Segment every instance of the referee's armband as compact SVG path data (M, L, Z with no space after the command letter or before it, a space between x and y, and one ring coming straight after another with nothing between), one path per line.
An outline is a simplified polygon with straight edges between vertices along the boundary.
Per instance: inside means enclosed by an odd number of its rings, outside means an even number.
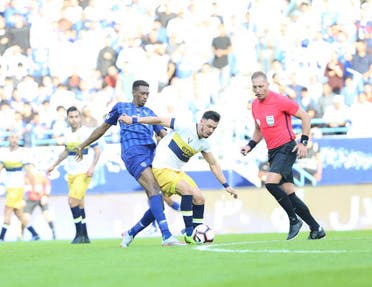
M224 188L228 188L229 186L230 185L226 182L222 184Z

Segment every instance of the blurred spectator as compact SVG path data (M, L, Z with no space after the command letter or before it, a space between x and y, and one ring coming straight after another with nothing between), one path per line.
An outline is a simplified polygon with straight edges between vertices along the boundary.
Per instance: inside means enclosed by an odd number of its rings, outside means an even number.
M308 113L311 118L311 119L320 117L319 116L319 109L317 104L315 100L313 99L309 93L307 88L305 87L301 88L300 97L296 100L300 107Z
M328 83L324 83L323 86L322 93L318 100L318 102L320 117L323 117L324 114L326 109L331 106L333 105L333 99L335 94L332 90Z
M98 126L98 122L97 119L92 116L90 107L89 106L85 106L82 110L82 125L90 128L94 128Z
M51 95L50 99L50 103L52 107L53 108L57 108L58 106L62 106L66 109L71 106L76 105L77 105L77 101L76 100L75 95L72 91L68 90L67 86L63 84L59 84L57 87L56 91Z
M209 63L204 63L199 71L195 75L194 79L195 95L195 101L198 106L198 110L204 110L208 109L213 101L217 95L217 87L210 84L214 79L213 73L211 67Z
M135 80L135 76L133 72L130 67L129 63L126 59L122 64L122 68L120 72L119 73L115 88L119 98L120 99L125 102L133 100L132 99L132 84ZM109 85L105 83L105 87Z
M12 96L9 102L12 109L16 111L21 112L23 108L23 105L25 101L25 99L21 97L21 94L20 94L18 89L16 88L14 88L13 91Z
M340 95L335 95L333 99L333 105L326 108L326 109L322 118L328 128L345 128L350 120L350 114L349 109L348 107L344 105L344 100L342 96ZM335 130L324 134L344 134L347 132L343 131L339 131Z
M4 82L2 88L3 88L4 98L8 100L10 100L13 94L13 91L16 85L16 82L13 77L11 77L7 76L6 78L5 76Z
M31 141L29 145L30 146L35 146L36 142L37 141L41 142L43 140L47 140L51 138L52 138L52 132L47 124L42 122L40 115L37 111L33 114L33 118L31 122L30 131L32 135L31 137ZM49 143L48 142L44 142L44 145ZM26 136L25 138L25 146L26 144Z
M119 73L117 68L113 65L109 67L108 66L107 73L104 78L104 83L113 88L115 88L119 77Z
M355 44L356 52L353 56L351 64L351 68L354 72L354 76L357 82L358 88L361 89L364 81L367 81L370 76L369 74L370 70L370 66L372 65L372 54L368 54L367 51L367 46L366 41L360 40L358 40Z
M212 10L211 17L217 19L218 23L220 24L224 24L224 20L222 15L220 13L220 8L218 4L218 2L212 2Z
M11 108L10 103L9 101L2 101L0 104L0 131L1 131L5 132L10 130L9 126L10 127L14 120L14 117L15 111Z
M343 80L344 72L343 74L344 69L343 64L338 60L338 56L336 52L332 52L330 58L329 62L327 64L324 72L324 76L326 77L328 83L332 90L337 89L340 91L343 87Z
M14 45L12 46L11 46L7 49L6 50L3 55L3 61L7 68L6 74L7 76L13 78L13 80L21 79L25 75L29 73L30 67L33 64L29 61L31 60L23 54L21 49L19 45ZM14 83L17 84L17 82Z
M168 24L169 21L177 16L177 14L172 11L168 2L166 1L165 1L157 7L155 12L158 19L163 27L167 28Z
M345 78L345 81L344 86L341 90L341 94L343 97L345 101L345 104L350 107L356 100L357 95L358 93L356 85L354 80L352 76L349 76Z
M6 25L6 23L4 18L1 14L0 17L0 56L2 56L6 49L9 47L10 43L10 37L11 37L9 29Z
M6 128L10 131L14 131L23 136L23 133L25 129L25 123L24 123L22 114L19 112L14 112L14 119L13 121L8 123L8 128Z
M55 117L51 124L51 128L53 133L52 138L57 140L58 143L61 143L61 141L65 133L65 132L68 128L69 127L66 119L66 108L63 106L58 106L56 109Z
M117 58L117 52L111 45L111 41L112 41L110 36L106 36L104 44L104 46L99 52L97 60L97 69L100 71L102 76L106 76L107 73L110 66L114 66L116 62Z
M362 1L361 5L360 14L360 18L355 22L357 35L357 39L365 40L370 41L372 38L372 30L371 9L371 1Z
M18 45L21 49L23 54L27 54L31 51L29 51L30 47L30 28L27 24L25 19L23 15L16 13L15 13L12 18L14 22L14 26L12 28L11 27L9 32L10 36L10 42L9 46L13 46Z
M372 102L372 83L367 83L369 82L365 83L364 83L363 87L363 91L366 95L368 101L371 102Z
M29 74L28 74L24 76L22 80L20 80L16 87L22 99L30 103L34 103L34 105L38 105L42 103L43 97L42 99L40 94L39 96L38 89L38 84L35 80L33 76Z
M48 126L49 130L50 129L52 121L53 121L55 114L55 110L53 110L52 106L51 108L50 101L47 99L43 100L42 102L40 107L39 105L37 109L40 116L40 120L42 124Z
M300 98L303 87L299 82L298 79L298 75L295 73L291 73L289 76L289 82L286 87L286 95L290 98L296 101Z
M365 93L361 92L358 96L355 103L351 105L350 112L350 117L351 125L348 131L348 136L353 137L372 137L372 130L370 126L372 119L372 103L367 101L367 97Z
M182 7L178 10L177 16L173 18L168 21L167 28L167 36L170 37L175 34L176 39L175 39L178 44L183 42L187 42L187 38L190 33L190 27L192 26L190 22L190 18L186 15L188 13L184 10L186 9Z
M26 125L30 123L31 123L32 119L33 121L34 113L35 113L30 103L28 102L24 102L23 105L21 112L23 117L23 119Z
M55 87L51 76L47 75L46 75L41 78L41 82L39 85L38 94L42 101L46 100L50 100L51 95L55 92L56 86Z
M77 93L79 89L79 86L82 80L82 78L78 71L79 70L75 70L73 71L72 71L71 75L67 77L66 83L67 87L66 88L70 91Z
M225 27L222 23L219 26L219 35L213 39L212 44L212 48L214 56L212 62L212 66L214 69L216 76L217 83L219 83L219 92L222 92L228 86L230 76L229 55L232 51L232 45L230 37L226 35Z
M185 96L190 98L193 92L193 88L192 84L193 76L197 68L195 63L195 59L188 49L185 43L179 45L177 51L173 55L172 59L172 63L168 64L172 70L172 64L173 66L174 74L174 78L177 78L177 81L173 81L172 85L175 84L179 86L181 92L185 94Z

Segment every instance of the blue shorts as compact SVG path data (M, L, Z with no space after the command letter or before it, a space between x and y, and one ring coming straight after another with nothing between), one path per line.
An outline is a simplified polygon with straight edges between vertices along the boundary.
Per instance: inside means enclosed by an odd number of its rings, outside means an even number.
M297 158L297 151L291 152L296 145L296 141L292 141L269 151L269 161L270 167L269 171L271 172L280 174L282 177L280 184L285 182L289 182L293 183L293 172L292 167Z
M144 170L148 167L152 167L152 163L155 153L156 145L142 145L138 146L133 146L129 148L122 152L122 159L129 173L138 181L139 178Z

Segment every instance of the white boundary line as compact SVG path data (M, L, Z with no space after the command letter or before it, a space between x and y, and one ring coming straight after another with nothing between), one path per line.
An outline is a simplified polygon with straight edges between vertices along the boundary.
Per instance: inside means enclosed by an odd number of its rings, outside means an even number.
M208 244L197 246L196 245L195 249L201 251L217 252L226 253L286 253L309 254L333 254L365 252L368 250L357 250L335 249L326 249L322 250L316 249L303 250L293 249L238 249L240 250L234 249L229 248L236 245L245 245L264 244L276 242L284 242L281 240L272 240L270 241L252 241L236 242L216 244Z

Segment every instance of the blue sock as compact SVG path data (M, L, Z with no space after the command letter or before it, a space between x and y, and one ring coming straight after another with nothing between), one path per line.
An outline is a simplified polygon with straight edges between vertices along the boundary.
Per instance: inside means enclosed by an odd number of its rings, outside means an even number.
M199 225L203 223L204 219L204 204L202 205L193 205L193 228L194 228Z
M74 222L76 230L76 236L81 235L82 224L81 223L82 219L79 206L74 206L76 207L71 208L71 210L73 217Z
M150 197L149 202L150 200L150 207L151 211L157 222L161 232L163 240L167 239L172 235L169 230L167 221L164 213L162 196L159 194L160 195L155 195Z
M178 211L182 210L180 208L180 204L178 202L174 201L172 201L172 203L170 207L175 210Z
M192 235L193 227L193 221L192 202L192 195L182 195L181 202L181 211L183 218L185 226L185 232L187 236L191 236Z
M153 222L154 222L155 219L150 209L148 209L143 216L140 221L137 222L135 226L134 226L128 231L129 235L133 236L133 237L135 236L146 227Z

